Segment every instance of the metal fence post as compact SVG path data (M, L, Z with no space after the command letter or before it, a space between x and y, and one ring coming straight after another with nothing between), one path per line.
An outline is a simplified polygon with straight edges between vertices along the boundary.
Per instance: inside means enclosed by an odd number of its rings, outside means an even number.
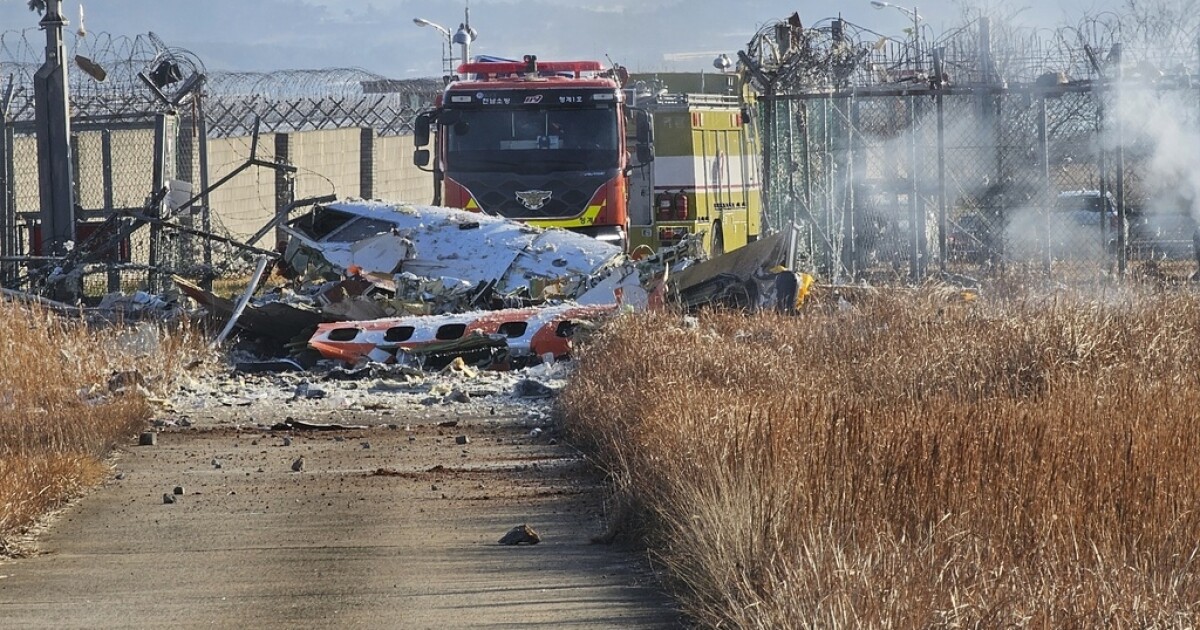
M177 117L173 114L158 114L155 118L154 143L154 161L151 194L161 191L175 175L175 153L177 137ZM148 289L153 292L160 292L163 287L162 271L170 265L165 236L161 225L155 221L150 227ZM163 218L167 200L164 198L151 210L152 216Z
M202 99L197 98L197 110L199 145L198 151L199 173L199 184L202 191L209 191L208 129L207 122L202 104ZM211 290L214 273L213 266L213 247L211 238L205 238L203 242L203 260L205 271L202 277L201 287L207 290ZM205 192L201 199L201 216L202 228L206 234L212 234L211 208L209 195Z
M63 30L67 23L61 12L61 0L48 0L43 19L38 23L46 32L45 61L34 77L34 83L39 173L39 196L41 205L43 254L52 255L63 253L67 243L75 240L75 201L73 193L73 174L71 154L71 122L69 110L69 91L66 69L67 58L63 38Z
M376 163L375 154L376 132L372 127L363 127L360 131L360 188L359 197L366 199L374 198L375 171Z
M17 256L12 236L16 226L15 216L14 173L12 151L12 133L7 114L7 102L0 104L0 257ZM5 262L0 265L0 281L7 287L15 276L13 263Z
M101 158L103 209L106 215L110 216L114 211L114 190L112 140L112 134L110 129L106 128L101 131ZM116 265L110 264L107 269L107 291L111 293L121 291L121 275ZM120 243L116 250L120 252Z
M275 207L277 216L284 212L295 200L295 178L293 173L275 170ZM291 164L290 141L290 133L275 133L275 158L277 163ZM277 247L286 237L286 233L278 226L286 224L287 216L279 216L275 235Z
M1041 160L1043 183L1042 202L1040 206L1039 244L1042 250L1042 261L1044 273L1049 276L1052 270L1053 253L1051 247L1050 223L1051 211L1051 205L1053 201L1053 183L1051 177L1049 161L1050 159L1049 150L1047 95L1043 90L1038 99L1039 109L1038 123L1040 160Z
M944 114L944 97L940 89L936 96L937 138L938 200L938 244L939 270L945 274L948 255L947 233L948 219L948 205L946 185L945 125ZM935 66L940 72L942 48L934 50L935 58Z

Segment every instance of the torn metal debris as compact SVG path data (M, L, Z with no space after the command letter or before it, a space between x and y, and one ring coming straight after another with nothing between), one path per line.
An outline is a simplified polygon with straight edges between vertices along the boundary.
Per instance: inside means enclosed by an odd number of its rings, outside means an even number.
M366 425L354 424L322 423L312 422L303 420L295 419L289 417L283 422L272 425L269 430L276 431L335 431L364 430L370 428Z
M587 289L589 281L604 269L619 263L623 253L618 247L590 237L563 230L541 230L517 222L462 210L375 201L347 201L318 206L282 228L291 237L281 260L287 270L301 278L333 278L354 268L364 273L400 274L406 285L426 294L431 289L415 279L440 280L445 288L435 293L461 294L464 299L471 296L462 283L476 290L475 296L489 292L540 299L552 285L555 297L570 298ZM461 299L450 301L457 306L463 303Z
M239 328L254 335L285 341L307 338L319 324L535 307L577 300L583 306L621 305L641 309L662 301L668 269L682 270L704 256L699 237L635 261L615 246L573 232L533 228L517 222L460 210L373 201L349 201L316 206L283 228L290 238L277 267L292 283L250 301L236 323ZM237 304L176 277L179 288L224 322L232 318ZM484 352L477 341L472 341L468 352ZM492 348L512 347L507 341Z
M677 302L688 311L709 304L719 304L736 308L762 308L771 306L771 293L763 284L768 278L764 272L774 268L787 266L794 232L787 229L716 258L695 264L673 275L670 281L668 299ZM769 281L774 282L773 276Z
M277 293L269 297L251 300L237 321L237 327L254 335L287 342L306 331L313 329L318 323L334 320L309 304L281 299L281 294ZM183 293L194 300L219 320L228 321L233 315L236 305L233 301L221 297L181 278L175 276L174 281Z
M355 367L367 363L400 365L435 371L455 365L500 369L517 368L569 356L572 338L579 326L596 326L619 310L642 310L677 304L689 310L708 303L754 309L799 303L787 286L801 287L802 277L776 269L791 258L792 231L779 233L707 261L701 233L654 252L625 253L618 247L586 236L557 229L544 230L506 219L453 209L376 201L351 200L317 205L280 228L289 236L276 267L289 283L248 302L238 318L235 303L177 278L178 287L212 313L253 335L287 342L293 351L312 349L323 357Z

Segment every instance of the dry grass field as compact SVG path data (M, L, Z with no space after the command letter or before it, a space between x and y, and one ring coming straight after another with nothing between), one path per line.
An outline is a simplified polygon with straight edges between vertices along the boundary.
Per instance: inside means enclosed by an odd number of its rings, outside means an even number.
M641 536L661 564L685 610L703 626L748 628L867 627L1194 627L1200 615L1200 583L1196 562L1200 538L1200 296L1187 292L1137 291L1088 296L1061 292L963 301L953 291L927 290L863 296L851 306L828 299L795 317L709 313L687 322L677 315L635 315L606 328L584 349L576 376L559 401L572 435L610 474L614 486L613 533Z
M144 394L168 383L200 346L197 337L185 327L168 331L147 325L94 327L35 308L1 302L0 307L0 553L17 551L8 541L39 516L105 475L107 468L103 460L113 446L128 439L146 424L151 411Z

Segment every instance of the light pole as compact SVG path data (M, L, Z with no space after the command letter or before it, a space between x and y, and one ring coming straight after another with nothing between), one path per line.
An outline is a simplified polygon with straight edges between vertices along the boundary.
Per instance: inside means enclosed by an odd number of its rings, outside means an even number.
M465 21L461 23L453 38L453 43L460 45L462 49L461 54L462 63L470 63L470 44L477 38L478 32L470 26L469 6L466 6L464 13Z
M916 70L922 70L920 39L920 22L921 18L915 5L912 9L881 0L871 0L870 4L876 9L893 8L903 13L911 18L913 23L913 36Z
M445 38L445 46L442 59L443 65L443 73L447 76L452 75L454 71L453 66L453 45L451 32L445 27L438 24L422 18L413 18L414 24L423 27L431 27L441 33Z
M63 41L63 30L67 23L61 12L61 0L49 0L45 5L45 13L39 24L46 32L45 61L34 76L35 110L39 185L42 225L42 253L51 256L66 253L69 243L75 241L75 226L73 176L70 139L71 131L65 45Z

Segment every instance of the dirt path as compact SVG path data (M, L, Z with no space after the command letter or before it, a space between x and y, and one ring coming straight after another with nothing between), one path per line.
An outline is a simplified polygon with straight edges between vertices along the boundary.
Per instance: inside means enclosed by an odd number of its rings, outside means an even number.
M156 446L128 447L117 462L118 477L59 516L39 541L40 556L0 563L0 627L379 627L383 628L520 627L575 628L678 627L680 622L639 559L629 551L588 542L601 529L602 505L596 482L569 448L551 443L553 428L531 437L544 415L494 391L477 392L472 404L429 404L430 383L413 384L408 391L359 393L346 383L318 401L284 399L293 381L281 381L273 395L221 406L222 391L202 391L171 418L187 418L194 426L164 429ZM371 423L371 428L328 432L265 430L288 415L318 422ZM527 522L544 537L538 546L506 547L496 542L510 527ZM174 504L163 504L176 485L184 488ZM292 463L303 454L304 470L292 472ZM256 391L252 382L239 391Z

